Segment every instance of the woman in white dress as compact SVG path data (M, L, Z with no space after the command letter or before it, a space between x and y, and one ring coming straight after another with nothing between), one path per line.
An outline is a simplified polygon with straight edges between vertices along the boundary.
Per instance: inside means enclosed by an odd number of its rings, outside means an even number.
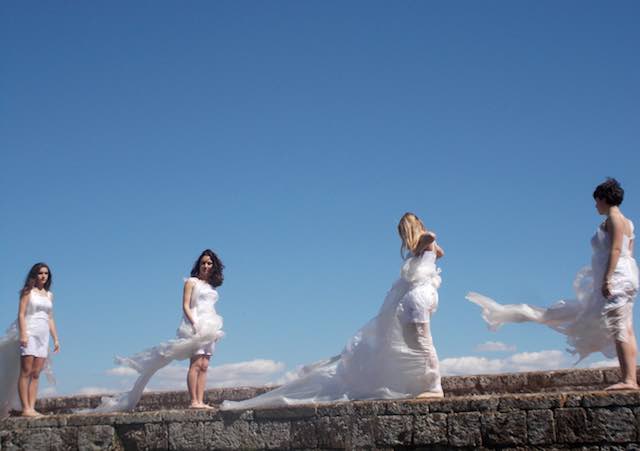
M41 416L35 409L40 374L45 366L49 353L49 335L53 337L55 353L60 349L52 308L53 295L51 291L52 276L49 266L44 263L36 263L29 271L20 295L18 318L9 328L6 335L0 339L0 418L6 416L11 408L15 407L16 388L22 408L22 416Z
M224 335L222 331L223 320L214 307L219 297L215 288L222 285L224 264L212 250L205 249L195 262L191 272L191 277L185 280L182 302L183 317L177 331L177 338L167 341L127 358L116 357L116 364L130 367L138 372L139 376L130 391L111 397L103 397L100 405L93 412L113 412L133 409L137 404L150 378L159 370L175 360L191 359L187 376L187 386L191 399L190 408L211 409L204 402L207 369L217 341Z
M408 212L399 220L398 229L402 242L401 251L404 259L400 278L394 283L376 317L371 320L349 340L341 354L332 358L304 367L299 378L276 389L251 399L238 402L225 401L221 409L243 409L359 399L385 399L419 397L423 398L442 397L438 359L431 336L430 327L431 316L438 304L438 288L441 281L435 261L445 254L435 240L435 234L427 230L418 217Z
M572 352L579 355L580 360L595 352L601 352L608 357L618 356L623 380L607 389L637 389L636 370L637 347L632 322L632 308L639 287L638 270L633 254L634 234L634 224L622 214L619 205L623 202L624 191L616 179L609 179L595 188L593 195L598 213L607 217L590 240L593 252L591 266L580 270L573 285L577 295L575 300L561 300L546 309L524 304L502 305L487 297L474 292L467 294L467 299L481 307L483 317L493 331L504 323L532 321L544 324L566 335Z

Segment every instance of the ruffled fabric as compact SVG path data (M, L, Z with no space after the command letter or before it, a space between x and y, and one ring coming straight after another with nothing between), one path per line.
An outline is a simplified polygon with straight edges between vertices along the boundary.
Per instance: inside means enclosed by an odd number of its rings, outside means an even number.
M403 326L400 320L400 304L406 294L420 286L431 289L430 293L435 293L441 282L433 252L428 252L419 257L410 257L403 264L400 279L395 282L386 296L377 316L364 325L347 343L340 355L304 367L297 379L271 391L251 399L237 402L225 401L221 409L245 409L362 399L391 399L412 397L430 389L441 392L439 372L435 350L415 349L406 342ZM433 347L430 336L421 343ZM435 355L435 367L432 361Z

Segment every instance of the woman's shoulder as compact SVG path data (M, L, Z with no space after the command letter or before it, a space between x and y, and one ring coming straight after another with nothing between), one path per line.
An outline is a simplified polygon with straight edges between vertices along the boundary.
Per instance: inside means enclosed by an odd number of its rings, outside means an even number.
M193 277L184 278L185 284L185 286L189 286L192 287L196 285L200 282L202 281L196 277L191 276Z

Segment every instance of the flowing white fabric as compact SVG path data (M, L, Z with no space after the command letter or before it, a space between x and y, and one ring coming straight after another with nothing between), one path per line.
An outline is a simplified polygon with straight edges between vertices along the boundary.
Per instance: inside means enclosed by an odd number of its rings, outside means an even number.
M20 355L33 355L40 358L47 358L43 371L50 384L55 384L48 344L49 340L49 329L48 325L50 314L52 310L51 296L43 296L32 290L29 296L25 314L25 319L27 330L27 347L21 348L18 320L15 320L8 328L4 336L0 338L0 418L7 416L10 410L21 410L18 396L17 385L20 372Z
M394 283L376 317L371 320L350 339L340 355L304 367L299 378L276 389L251 399L237 402L226 401L222 404L221 409L243 409L359 399L387 399L412 397L424 392L442 393L437 356L429 331L429 318L438 305L437 290L441 281L435 262L435 252L426 252L421 256L408 258L403 265L400 279ZM420 329L425 334L415 337L416 329Z
M631 320L631 309L639 287L638 268L632 253L632 241L635 236L624 236L621 255L613 275L610 280L611 297L606 300L602 294L602 286L608 263L611 246L611 238L604 227L600 225L591 240L593 252L591 266L583 268L577 275L574 281L575 299L558 301L548 308L542 308L525 304L500 304L490 298L474 292L468 294L466 299L482 307L482 316L491 330L496 330L504 323L534 322L546 325L565 335L569 346L568 351L579 356L578 362L592 353L599 352L610 358L616 356L614 340L625 341L628 327ZM633 223L631 229L633 234Z
M115 364L134 369L139 375L130 391L113 396L102 398L101 403L97 408L84 411L103 413L132 410L136 406L142 395L147 383L156 372L175 360L184 360L198 354L211 354L214 344L225 334L222 330L223 322L222 317L216 313L214 305L218 299L218 295L215 289L208 284L196 278L192 278L194 285L191 296L191 306L195 324L195 330L189 321L184 316L177 331L178 338L166 341L127 358L115 357Z

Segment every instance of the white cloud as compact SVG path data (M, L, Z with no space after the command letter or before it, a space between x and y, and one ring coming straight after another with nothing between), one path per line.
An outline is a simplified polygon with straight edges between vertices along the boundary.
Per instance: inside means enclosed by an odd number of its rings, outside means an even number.
M295 379L297 371L286 372L284 363L266 359L254 359L256 360L219 365L211 364L207 374L207 387L211 388L220 387L256 386L280 384ZM182 390L186 389L186 377L188 365L175 363L161 369L155 374L146 387L146 391ZM133 369L121 366L107 370L106 374L114 378L114 383L119 389L111 389L99 387L87 387L79 390L77 394L92 394L125 391L131 386L139 374Z
M478 345L475 350L479 352L516 352L516 345L508 345L504 343L496 341L488 341Z
M571 362L568 356L560 350L547 350L538 352L527 352L517 353L505 358L500 358L492 359L484 357L467 356L443 359L440 364L442 374L447 375L478 374L485 374L505 372L513 372L532 371L565 368L571 366Z
M594 362L590 364L589 363L589 368L610 367L619 365L619 363L617 359L604 359L606 360L602 360Z
M111 388L99 387L84 387L80 389L74 394L81 395L88 395L86 396L95 395L103 395L112 394L117 391Z

